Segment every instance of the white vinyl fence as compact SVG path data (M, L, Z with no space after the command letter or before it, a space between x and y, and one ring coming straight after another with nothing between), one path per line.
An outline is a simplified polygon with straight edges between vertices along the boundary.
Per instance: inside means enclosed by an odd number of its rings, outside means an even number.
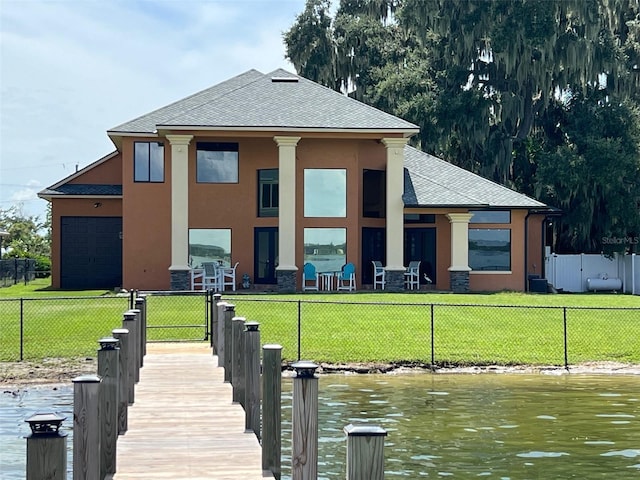
M640 258L636 258L636 254L620 255L616 254L612 257L594 254L560 255L547 252L545 259L545 269L547 282L557 290L568 292L584 292L592 290L613 290L636 294L640 294Z

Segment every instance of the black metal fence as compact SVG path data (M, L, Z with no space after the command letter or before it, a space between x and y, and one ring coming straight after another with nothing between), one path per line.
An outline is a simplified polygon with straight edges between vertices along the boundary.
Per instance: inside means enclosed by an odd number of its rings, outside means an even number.
M417 303L358 302L355 295L337 303L314 298L293 300L286 297L227 295L222 298L235 305L235 315L260 323L261 342L283 345L283 358L288 361L304 358L320 363L362 365L363 370L402 365L438 366L487 365L543 365L566 366L591 362L615 362L640 364L640 308L610 308L486 305L418 303L421 296L416 295ZM132 307L133 295L117 296L20 299L0 300L0 361L35 360L49 357L96 356L97 340L121 324L123 311ZM209 338L213 294L208 292L147 292L147 338L149 342L170 341L202 341Z
M35 279L35 272L36 262L34 259L22 258L14 258L10 259L0 260L0 286L8 286L23 282L26 283Z

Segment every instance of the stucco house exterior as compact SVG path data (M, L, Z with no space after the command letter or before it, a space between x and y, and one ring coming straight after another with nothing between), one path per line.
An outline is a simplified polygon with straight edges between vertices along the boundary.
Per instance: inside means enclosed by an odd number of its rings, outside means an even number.
M107 131L116 150L39 193L52 204L52 283L55 288L191 289L191 271L205 260L217 260L229 266L238 262L237 283L246 273L253 288L287 291L301 290L302 265L312 261L320 271L331 271L348 262L355 264L357 289L369 288L373 282L372 260L384 263L387 290L402 291L408 262L420 260L420 280L439 290L467 291L526 290L528 274L542 274L546 205L407 145L408 140L417 133L419 127L281 69L267 74L252 70Z

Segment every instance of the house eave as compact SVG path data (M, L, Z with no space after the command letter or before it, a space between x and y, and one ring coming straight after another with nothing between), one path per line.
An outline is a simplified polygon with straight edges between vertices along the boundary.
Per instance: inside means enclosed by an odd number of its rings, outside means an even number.
M62 198L67 199L122 199L124 195L82 195L76 194L72 195L68 194L46 194L41 192L36 195L40 198L50 201L54 199L58 199Z
M165 131L234 131L249 132L253 131L258 132L274 132L309 133L316 133L365 134L394 135L401 134L405 139L419 133L419 129L407 129L403 128L391 129L369 128L333 128L311 127L260 126L200 126L196 125L188 126L157 125L158 133Z

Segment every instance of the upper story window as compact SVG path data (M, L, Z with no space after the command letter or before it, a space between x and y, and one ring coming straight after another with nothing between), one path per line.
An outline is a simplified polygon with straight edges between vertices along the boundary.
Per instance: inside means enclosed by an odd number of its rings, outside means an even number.
M196 167L196 181L199 183L238 183L238 143L197 142Z
M474 214L473 215L470 220L470 223L499 224L508 224L512 222L510 217L511 213L509 210L473 210L469 212Z
M304 217L346 217L346 169L304 169Z
M164 144L161 142L134 142L134 182L164 182Z
M404 224L420 224L422 223L427 224L435 224L435 214L404 214Z
M278 217L279 186L278 184L279 176L278 169L264 169L258 171L258 217Z
M386 214L386 172L381 170L373 170L365 169L363 172L363 189L362 193L363 199L363 209L362 216L370 218L384 218Z

